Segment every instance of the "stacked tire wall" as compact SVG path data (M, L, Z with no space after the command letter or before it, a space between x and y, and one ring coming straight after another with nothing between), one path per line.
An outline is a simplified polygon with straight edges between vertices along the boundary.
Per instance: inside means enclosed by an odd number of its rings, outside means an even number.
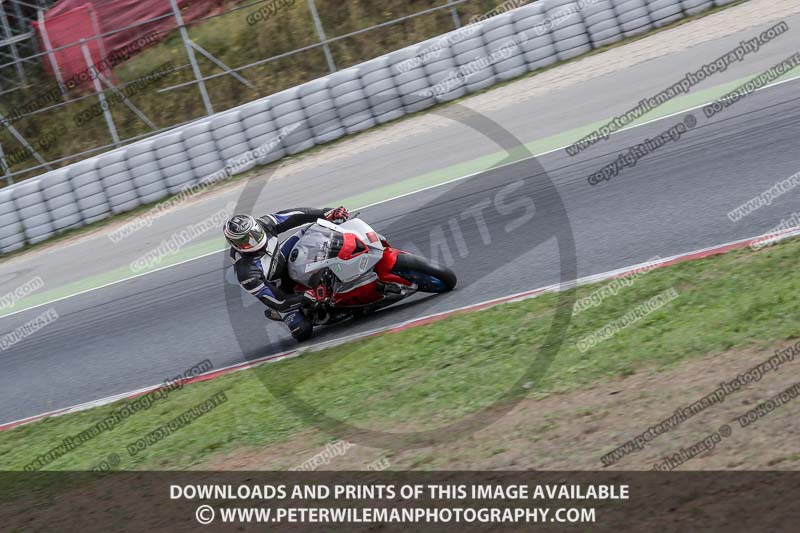
M733 0L540 0L438 37L408 47L219 114L13 185L0 190L0 255L49 239L61 232L78 227L158 201L202 182L209 183L372 127L491 86L642 33Z

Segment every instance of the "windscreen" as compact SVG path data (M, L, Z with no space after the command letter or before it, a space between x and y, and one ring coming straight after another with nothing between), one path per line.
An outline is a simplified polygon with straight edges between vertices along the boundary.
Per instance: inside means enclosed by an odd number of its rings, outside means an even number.
M343 245L343 239L340 233L334 231L315 224L308 229L300 240L296 247L301 248L300 256L305 257L304 264L312 263L332 258L337 256Z

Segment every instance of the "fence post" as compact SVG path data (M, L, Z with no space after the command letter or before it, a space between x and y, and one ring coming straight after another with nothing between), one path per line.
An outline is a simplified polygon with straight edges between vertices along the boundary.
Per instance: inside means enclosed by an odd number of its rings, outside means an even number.
M11 4L14 12L14 16L13 18L19 33L25 33L28 29L25 24L26 17L23 14L18 1L12 1Z
M207 92L203 77L198 65L190 39L187 32L176 0L170 0L171 7L187 53L194 75L196 79L205 108L208 115L213 115L214 111Z
M81 47L89 74L93 81L94 88L97 94L107 125L115 146L120 146L120 141L104 92L99 80L99 74L94 65L87 45L84 39L81 39Z
M456 5L452 5L453 4L453 0L447 0L447 5L451 5L451 13L455 29L461 28L461 24L459 15L457 9Z
M332 56L323 27L316 8L315 0L308 0L308 4L316 30L320 39L320 42L323 43L323 49L330 73L335 73L337 69Z
M10 173L10 169L5 158L4 152L1 143L0 145L0 166L2 166L7 184L9 186L13 185L14 181Z
M2 1L0 1L0 22L11 52L12 57L14 61L14 65L18 75L21 85L26 85L27 81L23 67L19 55L16 44L14 41L14 36L8 21L7 15L4 7Z
M49 164L26 140L13 125L11 121L4 116L2 112L0 112L0 125L4 126L11 134L28 152L34 156L38 162L49 170L53 170Z

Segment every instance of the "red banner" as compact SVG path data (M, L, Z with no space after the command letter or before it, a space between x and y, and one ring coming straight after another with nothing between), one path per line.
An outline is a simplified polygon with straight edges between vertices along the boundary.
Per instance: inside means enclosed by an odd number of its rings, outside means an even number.
M67 87L71 89L86 85L91 79L87 75L90 71L90 64L105 76L111 76L111 69L101 60L108 54L104 50L104 43L102 39L91 39L99 33L96 14L91 4L85 3L70 10L54 16L47 16L43 25L34 23L39 33L44 50L50 50L51 54L44 58L45 68L53 75L54 63ZM87 61L81 41L82 39L89 57ZM71 43L79 43L73 46L61 47Z
M80 44L81 39L85 39L93 61L98 70L109 76L115 66L125 61L143 49L162 39L177 26L176 19L172 14L171 3L166 0L61 0L45 13L44 29L35 24L44 50L50 50L65 83L69 88L83 86L92 79L87 76L87 67ZM223 0L177 0L182 17L186 23L224 11ZM49 72L53 71L51 57L43 56L45 67ZM98 39L91 38L105 33L111 33Z

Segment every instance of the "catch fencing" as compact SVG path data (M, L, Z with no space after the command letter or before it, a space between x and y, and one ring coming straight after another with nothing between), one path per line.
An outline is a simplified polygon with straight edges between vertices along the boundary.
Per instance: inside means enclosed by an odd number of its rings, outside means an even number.
M641 33L734 0L541 0L320 78L111 151L0 189L0 255L46 240L59 233L137 208L202 184L208 184L340 138L468 94Z

